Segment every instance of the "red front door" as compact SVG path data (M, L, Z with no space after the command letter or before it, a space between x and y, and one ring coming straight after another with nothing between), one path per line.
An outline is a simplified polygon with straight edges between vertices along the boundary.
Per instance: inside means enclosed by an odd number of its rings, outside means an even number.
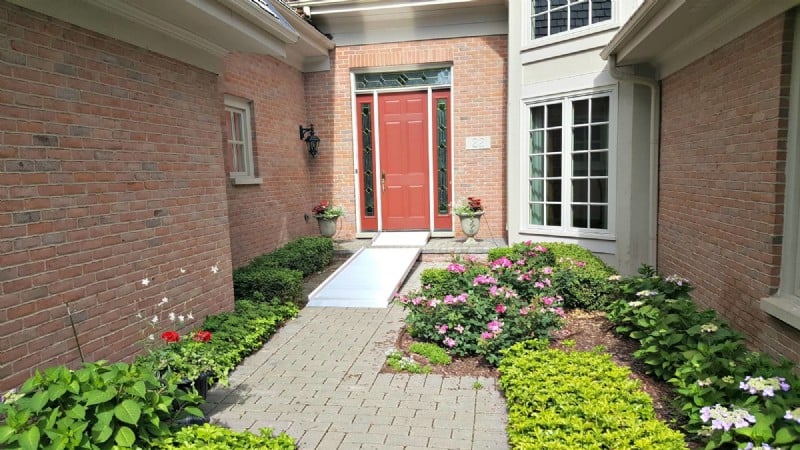
M427 92L415 92L413 93L387 93L379 95L380 165L380 176L382 229L387 230L426 230L430 228L430 204L428 146L428 121Z

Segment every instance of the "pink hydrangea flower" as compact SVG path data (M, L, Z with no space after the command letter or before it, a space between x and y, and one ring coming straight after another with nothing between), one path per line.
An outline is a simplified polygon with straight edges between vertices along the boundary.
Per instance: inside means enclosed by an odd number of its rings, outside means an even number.
M502 304L498 304L496 307L495 311L500 314L502 314L506 312L507 311L507 307L506 306Z
M437 330L439 334L446 334L448 330L448 325L444 324L441 325L436 327Z
M440 302L438 299L434 298L432 299L430 299L425 305L431 308L435 308Z
M456 346L456 341L453 339L449 337L446 337L443 341L444 345L448 347L448 348L452 348Z
M494 338L496 336L491 332L490 332L486 331L488 332L483 332L481 335L481 339L483 339L485 340Z
M465 329L464 328L463 326L459 324L454 328L457 332L462 333L463 333Z
M508 268L512 267L512 262L508 258L504 256L496 260L491 263L491 268L493 269L504 268Z
M452 273L464 273L466 270L465 266L462 265L457 263L451 263L446 269Z
M494 333L498 333L502 330L503 324L501 321L495 320L491 320L487 325L487 329L490 331Z
M548 266L541 269L541 273L546 274L544 275L549 275L553 273L553 268Z
M520 315L525 316L530 313L530 308L529 306L525 306L525 307L520 308L519 313Z

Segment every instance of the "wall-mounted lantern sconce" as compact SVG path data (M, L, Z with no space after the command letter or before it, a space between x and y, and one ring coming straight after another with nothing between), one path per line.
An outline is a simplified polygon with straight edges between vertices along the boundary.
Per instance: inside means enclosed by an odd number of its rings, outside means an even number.
M306 128L301 125L299 127L300 140L305 140L309 154L315 158L318 152L318 147L320 140L315 134L313 124L310 124L308 128Z

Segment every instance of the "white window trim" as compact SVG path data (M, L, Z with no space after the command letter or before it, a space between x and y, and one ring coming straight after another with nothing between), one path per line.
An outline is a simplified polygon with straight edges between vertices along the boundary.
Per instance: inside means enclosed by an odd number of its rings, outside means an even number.
M619 13L619 4L621 0L612 0L612 17L608 20L588 25L581 27L536 39L532 38L532 30L531 19L533 14L531 8L531 3L529 0L521 1L522 5L523 31L522 51L568 41L616 28L618 27Z
M521 133L520 172L520 180L524 180L523 184L517 188L522 189L520 197L520 211L525 211L520 216L520 234L529 234L610 241L615 241L617 181L616 163L618 124L618 94L616 86L604 86L557 95L523 100L522 109L520 116ZM529 145L529 126L530 108L539 105L561 101L576 100L603 95L608 93L609 99L609 141L608 170L608 230L579 229L565 225L564 213L562 209L562 227L533 225L529 224ZM566 185L572 177L568 171L571 167L571 163L562 166L562 207L571 205L571 199L565 195ZM569 153L571 157L572 147L571 133L565 132L565 137L562 141L563 148L570 148ZM562 113L565 118L571 113L571 108L563 108ZM566 128L571 126L573 119L569 119L569 125L562 120Z
M800 330L800 265L800 191L800 137L798 130L800 122L800 52L800 11L796 17L793 37L794 41L790 87L785 184L784 227L782 250L780 282L778 294L761 300L761 309L771 315Z
M244 185L261 184L263 179L256 177L253 153L253 138L251 125L252 117L252 104L248 100L230 95L224 95L225 113L236 112L243 112L243 122L244 148L245 159L244 163L246 170L237 172L232 171L228 174L233 185ZM228 145L229 135L231 131L226 129L225 134L226 150ZM230 156L235 159L235 154Z

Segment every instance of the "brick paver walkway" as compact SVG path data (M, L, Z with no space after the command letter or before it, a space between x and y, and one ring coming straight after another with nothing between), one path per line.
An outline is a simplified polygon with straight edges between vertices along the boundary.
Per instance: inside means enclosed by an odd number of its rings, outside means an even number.
M388 309L305 308L295 320L286 324L260 351L249 358L231 374L229 388L218 387L209 393L207 409L212 421L238 430L268 427L278 432L285 431L296 439L300 449L507 449L505 403L493 378L445 377L439 375L379 374L388 350L392 349L405 316L402 308L390 305ZM483 386L475 390L475 381Z

